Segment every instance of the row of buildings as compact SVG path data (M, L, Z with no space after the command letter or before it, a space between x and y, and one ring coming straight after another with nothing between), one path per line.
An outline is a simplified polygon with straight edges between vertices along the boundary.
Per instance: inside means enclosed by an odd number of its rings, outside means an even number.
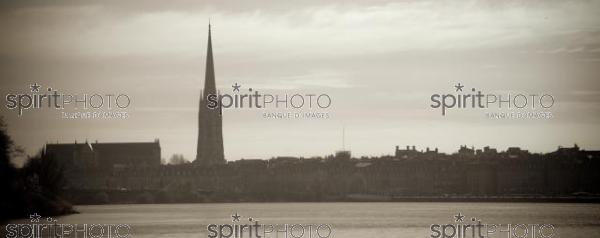
M342 201L361 197L386 200L404 197L492 197L539 196L546 197L600 195L600 172L600 151L588 151L580 149L577 145L567 148L560 147L554 152L543 154L531 153L516 147L501 151L487 147L477 150L463 146L454 154L439 153L436 149L418 150L414 147L396 148L394 155L368 158L351 158L345 155L316 158L279 157L266 160L246 160L230 161L224 164L202 165L195 163L176 165L161 165L159 140L146 143L97 143L47 144L44 151L44 158L55 158L63 165L67 182L64 188L69 191L76 191L80 197L74 199L80 203L95 202L119 202L105 197L117 196L126 197L123 202L138 202L143 193L143 201L154 202L255 201ZM130 196L113 194L131 193Z

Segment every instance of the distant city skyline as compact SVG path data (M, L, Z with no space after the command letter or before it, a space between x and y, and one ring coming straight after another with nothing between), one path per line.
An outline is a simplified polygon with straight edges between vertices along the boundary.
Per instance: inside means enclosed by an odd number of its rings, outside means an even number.
M165 160L176 153L191 161L196 157L198 99L204 80L207 22L211 19L217 90L231 92L233 84L275 94L321 92L331 95L332 101L328 119L264 119L260 110L223 110L223 130L225 159L230 160L284 156L326 156L342 148L342 127L345 127L345 146L355 157L393 154L395 146L439 147L440 152L452 153L462 145L481 148L488 145L501 151L516 146L535 152L552 152L559 146L571 146L576 143L583 149L596 150L600 147L600 83L597 79L600 72L600 3L583 1L510 3L460 2L441 4L431 1L345 3L341 1L262 2L222 3L146 2L141 4L92 2L57 2L22 3L0 3L0 26L6 32L0 42L0 90L2 97L10 93L25 92L35 83L67 92L125 93L131 96L130 118L116 120L65 120L54 110L29 111L20 117L3 105L0 111L16 144L23 146L28 154L34 154L47 143L93 142L150 142L158 137ZM446 117L430 107L430 95L437 93L451 93L459 82L465 89L478 88L490 93L519 92L550 93L557 99L552 111L554 118L546 120L488 120L481 110L450 111Z

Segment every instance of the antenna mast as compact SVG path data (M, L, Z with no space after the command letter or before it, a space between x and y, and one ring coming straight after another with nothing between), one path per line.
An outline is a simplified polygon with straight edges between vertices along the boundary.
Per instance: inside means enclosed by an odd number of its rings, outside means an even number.
M342 136L342 149L345 150L345 125L343 125Z

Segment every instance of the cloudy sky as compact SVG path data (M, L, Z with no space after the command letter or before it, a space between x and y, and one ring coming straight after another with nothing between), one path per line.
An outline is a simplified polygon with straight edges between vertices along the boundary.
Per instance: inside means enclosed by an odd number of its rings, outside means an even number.
M264 119L258 110L225 110L224 115L225 156L229 160L287 155L298 156L324 156L342 148L342 127L346 128L346 146L355 156L392 154L395 146L415 145L419 148L436 147L445 152L453 152L462 144L478 147L488 145L503 150L510 146L520 146L535 152L546 152L575 143L586 149L600 150L600 1L433 1L366 1L355 3L340 1L154 1L131 3L119 1L26 1L4 2L0 4L0 93L4 96L10 93L27 93L31 84L36 83L68 93L125 93L131 96L130 118L125 120L66 120L55 110L28 111L21 117L4 106L0 109L16 142L33 154L47 142L99 141L103 142L160 140L163 156L168 159L173 153L183 153L188 160L195 158L198 100L204 77L208 18L213 24L212 31L217 87L227 93L235 82L265 93L328 93L334 101L328 112L332 118L322 120L282 120ZM457 83L489 93L546 93L554 95L553 118L548 120L489 120L483 110L455 110L442 117L439 110L429 108L431 94L452 93Z

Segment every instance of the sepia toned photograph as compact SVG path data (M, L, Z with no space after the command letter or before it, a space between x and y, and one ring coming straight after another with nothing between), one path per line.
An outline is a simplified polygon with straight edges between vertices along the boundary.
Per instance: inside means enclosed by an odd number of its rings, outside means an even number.
M502 1L472 0L340 1L213 0L135 1L8 0L0 3L0 237L13 238L153 238L157 237L260 238L352 238L375 237L412 238L563 238L600 237L600 1Z

